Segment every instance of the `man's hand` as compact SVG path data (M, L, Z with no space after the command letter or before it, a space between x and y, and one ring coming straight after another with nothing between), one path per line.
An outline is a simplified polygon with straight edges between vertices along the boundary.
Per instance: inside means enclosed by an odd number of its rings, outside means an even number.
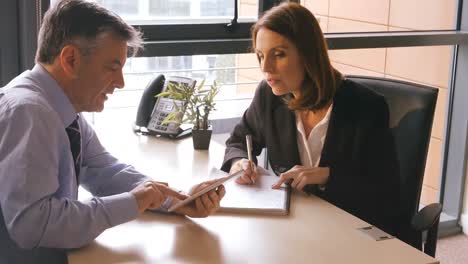
M275 189L279 189L281 184L287 182L291 182L291 187L295 188L300 191L302 191L305 185L310 184L324 184L328 181L329 173L329 167L306 167L297 165L293 167L293 168L286 172L281 174L279 180L271 187Z
M185 206L180 208L175 211L176 213L186 215L192 217L206 217L212 214L217 211L220 207L220 200L224 197L225 193L225 189L223 185L217 186L217 190L212 190L196 199L192 202ZM215 180L211 180L200 184L193 187L189 194L195 193L209 185L211 185ZM173 203L183 200L176 196Z
M231 167L229 175L235 173L240 170L243 169L244 171L243 175L236 179L236 183L245 185L254 184L258 176L257 167L254 162L252 162L247 159L243 158L235 162Z
M132 193L136 199L138 206L139 212L141 213L148 209L155 209L160 208L163 202L170 196L174 197L178 199L182 200L187 197L169 188L166 183L162 183L153 181L146 181L133 189L130 193Z

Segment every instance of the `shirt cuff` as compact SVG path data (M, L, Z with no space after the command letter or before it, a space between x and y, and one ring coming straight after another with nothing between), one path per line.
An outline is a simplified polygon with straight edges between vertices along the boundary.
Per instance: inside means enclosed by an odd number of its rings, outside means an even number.
M109 217L109 221L111 226L115 226L135 219L138 215L138 205L134 196L128 192L119 194L100 198L103 202L105 208Z

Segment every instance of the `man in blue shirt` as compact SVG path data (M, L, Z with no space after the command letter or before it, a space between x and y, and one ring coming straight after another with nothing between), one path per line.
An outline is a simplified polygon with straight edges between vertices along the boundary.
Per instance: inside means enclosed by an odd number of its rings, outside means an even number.
M141 45L141 34L124 22L121 18L96 4L82 0L65 0L59 2L47 12L39 34L38 49L34 68L21 74L0 90L0 263L67 263L65 249L83 247L106 229L134 219L146 209L158 209L172 199L185 199L182 195L138 172L131 166L121 163L103 148L92 128L79 113L83 112L102 111L108 95L113 93L114 89L124 87L122 68L126 61L128 49L134 53ZM190 205L179 209L177 213L195 217L206 217L219 208L219 203L225 192L223 186L216 191L209 192ZM77 201L77 191L80 184L96 196L87 201Z

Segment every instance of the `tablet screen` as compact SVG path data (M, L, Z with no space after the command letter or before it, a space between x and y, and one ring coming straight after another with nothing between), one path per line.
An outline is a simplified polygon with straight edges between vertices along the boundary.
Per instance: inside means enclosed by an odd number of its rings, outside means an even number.
M238 176L241 176L244 171L240 170L234 174L219 178L214 182L211 185L207 186L201 190L191 195L184 200L181 201L171 206L167 211L172 212L177 209L186 205L202 195L216 188L228 180Z

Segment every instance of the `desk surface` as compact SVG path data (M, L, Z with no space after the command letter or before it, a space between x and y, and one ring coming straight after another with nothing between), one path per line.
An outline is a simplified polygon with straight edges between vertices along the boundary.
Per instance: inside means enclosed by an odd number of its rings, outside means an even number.
M218 214L202 219L194 219L178 216L163 215L147 212L134 221L106 230L89 246L69 252L69 263L76 263L228 263L401 263L438 263L438 261L396 239L376 242L355 229L369 224L316 197L293 192L289 216L263 216L248 214L238 214L234 215ZM109 144L114 140L102 138L103 144L113 153L124 161L133 164L140 170L159 179L168 181L171 185L178 186L183 182L203 179L212 166L220 167L223 155L225 135L214 135L209 151L194 151L191 137L178 141L137 136L128 136L123 144Z

